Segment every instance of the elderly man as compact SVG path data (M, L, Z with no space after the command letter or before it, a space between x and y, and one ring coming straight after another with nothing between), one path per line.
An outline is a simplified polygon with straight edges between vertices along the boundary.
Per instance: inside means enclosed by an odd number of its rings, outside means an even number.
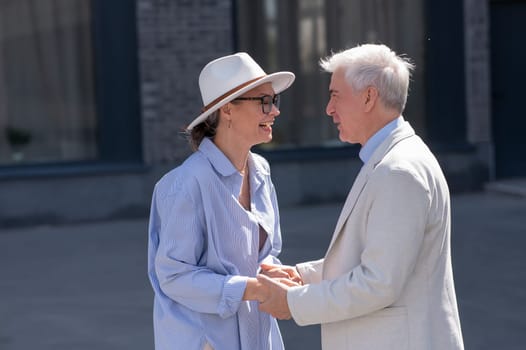
M342 210L324 259L288 266L262 265L263 274L258 276L261 286L260 309L282 319L293 318L298 325L321 324L323 349L391 349L438 350L463 349L463 344L452 271L450 241L450 201L448 185L437 160L402 115L406 102L412 64L385 46L367 44L343 51L321 61L322 68L332 74L329 90L331 96L325 111L337 126L341 141L361 144L360 157L364 164L352 187ZM279 277L299 281L302 285L298 286L291 282L281 283Z

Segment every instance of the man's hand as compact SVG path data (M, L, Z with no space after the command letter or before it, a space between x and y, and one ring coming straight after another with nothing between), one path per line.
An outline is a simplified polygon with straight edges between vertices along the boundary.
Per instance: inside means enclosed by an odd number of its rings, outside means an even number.
M265 295L264 299L260 301L259 310L267 313L278 319L290 319L291 315L287 300L287 292L289 287L294 286L300 285L286 278L278 279L274 279L260 273L256 278L263 288L260 288L265 291Z
M290 280L300 285L303 285L303 281L301 277L296 268L292 266L282 265L278 265L262 263L260 266L261 270L261 274L263 274L269 277L281 279L285 278Z

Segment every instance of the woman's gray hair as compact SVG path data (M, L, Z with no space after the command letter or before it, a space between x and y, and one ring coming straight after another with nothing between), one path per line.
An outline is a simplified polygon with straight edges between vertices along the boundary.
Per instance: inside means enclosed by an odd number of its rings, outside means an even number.
M357 92L362 91L369 86L374 86L378 91L380 99L387 108L391 108L397 110L400 114L404 110L407 99L410 77L414 66L409 59L398 55L385 45L369 44L363 44L347 50L336 53L326 58L320 60L320 67L327 72L332 73L339 69L344 69L346 82Z

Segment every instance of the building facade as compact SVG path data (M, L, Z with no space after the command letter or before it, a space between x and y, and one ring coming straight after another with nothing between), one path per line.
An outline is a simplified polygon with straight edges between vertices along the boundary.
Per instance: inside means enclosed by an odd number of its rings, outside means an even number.
M153 186L162 174L181 163L191 152L181 130L198 114L202 104L196 77L209 60L237 51L248 51L267 71L290 70L298 75L294 86L283 94L281 112L276 125L273 142L254 149L269 159L281 206L344 199L361 165L357 147L341 143L333 125L324 114L329 76L318 69L319 58L363 42L385 43L399 53L407 54L416 66L404 115L437 154L453 191L480 189L487 180L526 175L526 162L510 155L510 150L526 150L518 135L510 140L506 135L515 135L523 124L515 104L505 102L517 92L509 86L520 72L519 57L524 58L524 48L497 39L506 34L508 26L519 26L526 7L523 1L387 0L372 1L346 0L138 0L132 1L76 0L21 0L0 2L0 154L0 226L40 223L56 223L147 215Z

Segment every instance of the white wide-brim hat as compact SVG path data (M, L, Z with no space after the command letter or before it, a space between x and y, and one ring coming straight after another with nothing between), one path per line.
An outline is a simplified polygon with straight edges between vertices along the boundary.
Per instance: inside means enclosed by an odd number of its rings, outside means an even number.
M288 88L295 81L295 76L292 72L284 71L267 75L261 67L246 53L241 52L235 54L222 57L209 62L202 70L199 77L199 85L204 106L201 114L192 121L187 127L187 131L191 131L195 126L205 121L207 117L222 106L252 89L265 83L271 83L275 94L278 94Z

